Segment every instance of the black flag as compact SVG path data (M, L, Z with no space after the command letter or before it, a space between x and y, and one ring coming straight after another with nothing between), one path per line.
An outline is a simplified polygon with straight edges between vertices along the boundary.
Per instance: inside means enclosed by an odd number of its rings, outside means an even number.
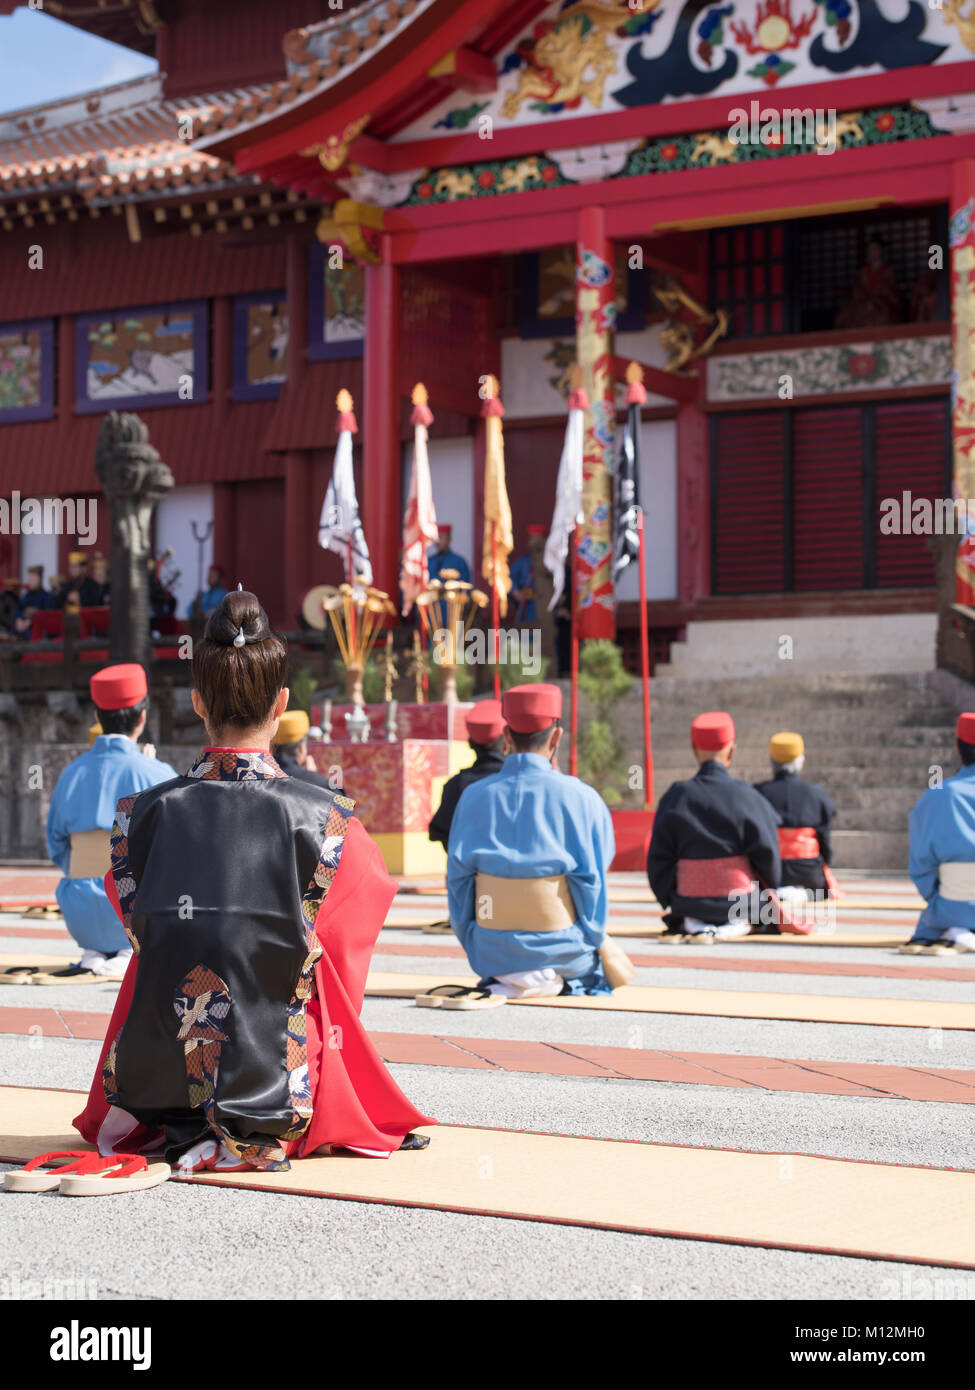
M639 556L638 518L640 509L639 496L639 452L640 404L634 401L629 404L623 442L616 473L614 505L615 527L614 552L612 575L615 584L631 561L636 562Z

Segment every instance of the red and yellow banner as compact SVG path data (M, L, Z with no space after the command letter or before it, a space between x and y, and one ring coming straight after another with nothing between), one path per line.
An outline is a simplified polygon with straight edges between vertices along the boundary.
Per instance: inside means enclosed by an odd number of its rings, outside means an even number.
M588 208L580 211L576 269L576 321L577 361L583 372L583 385L590 403L586 412L583 467L583 521L577 531L576 574L576 612L579 639L614 638L614 596L611 571L612 545L612 505L611 476L615 435L615 395L612 368L616 303L612 244L604 235L602 209Z
M952 211L949 232L951 263L953 362L952 395L953 491L955 498L968 503L975 498L975 160L964 160L955 165L953 172ZM966 529L959 545L956 560L956 602L975 608L975 536Z

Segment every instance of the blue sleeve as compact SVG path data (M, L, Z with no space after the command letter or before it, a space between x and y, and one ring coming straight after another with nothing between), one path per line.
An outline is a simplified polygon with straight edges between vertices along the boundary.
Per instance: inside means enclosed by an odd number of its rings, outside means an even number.
M583 825L589 823L591 836L590 850L585 868L568 874L567 878L583 935L592 946L600 947L605 937L608 914L608 897L607 874L615 853L615 840L610 813L601 795L586 787L589 814L579 818Z
M513 589L520 589L527 586L532 577L532 570L530 558L526 556L521 556L516 559L510 567L509 573Z
M59 779L51 799L46 826L46 837L49 856L65 876L69 873L70 857L70 835L64 822L63 809L64 793Z
M457 568L459 569L462 582L468 583L471 579L471 572L469 564L463 557L458 557L459 561Z
M945 793L943 788L930 790L923 795L909 815L910 842L909 874L923 899L928 902L936 894L940 862L935 850L936 836L932 822L935 818L930 797Z

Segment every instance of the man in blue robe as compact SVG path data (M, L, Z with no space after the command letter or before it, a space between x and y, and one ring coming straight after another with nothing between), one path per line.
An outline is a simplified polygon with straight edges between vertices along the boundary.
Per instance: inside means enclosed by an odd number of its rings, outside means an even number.
M28 568L27 588L18 602L14 618L14 633L23 640L29 640L32 632L34 612L47 611L53 606L53 598L43 585L43 565L33 565Z
M514 618L516 623L527 624L535 624L537 620L535 565L533 556L530 549L513 561L510 567L511 595L515 604ZM531 524L526 528L530 547L533 537L546 534L546 527L538 524Z
M512 688L503 695L506 757L501 771L464 789L455 811L449 837L447 879L450 922L481 982L469 1005L479 1008L486 993L488 1001L571 993L602 994L612 992L601 961L608 911L607 875L615 850L612 822L606 805L594 789L557 769L556 758L561 738L562 695L558 686L537 684ZM456 998L451 1007L469 1006Z
M898 949L904 954L944 954L975 951L975 713L962 713L957 721L956 740L962 768L940 786L926 790L910 813L910 875L926 904L910 942Z
M452 526L446 525L438 525L438 548L428 559L429 580L442 578L442 570L455 570L460 581L469 583L471 579L470 566L465 558L451 549Z
M197 601L200 612L205 619L219 606L228 591L223 583L224 571L220 565L211 565L208 571L207 581L208 587L198 595Z
M90 678L90 691L102 730L88 750L62 771L52 795L47 822L47 845L51 857L63 874L55 893L69 931L82 950L81 962L63 971L40 975L34 983L84 982L102 978L121 979L131 955L131 947L102 882L110 864L109 839L119 799L176 777L173 767L140 751L136 743L146 725L148 688L145 671L137 663L107 667Z

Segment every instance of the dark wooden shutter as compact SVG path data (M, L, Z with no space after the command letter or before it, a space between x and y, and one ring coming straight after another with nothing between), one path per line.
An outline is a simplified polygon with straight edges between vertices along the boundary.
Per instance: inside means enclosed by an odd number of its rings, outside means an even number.
M933 560L924 535L880 535L880 506L885 498L896 498L900 503L905 490L914 498L938 499L949 496L947 398L876 405L876 513L872 523L876 538L876 582L879 587L904 587L934 584Z
M785 539L783 531L787 411L731 413L714 417L712 448L712 499L713 593L718 594L777 592L785 588Z
M857 407L797 409L793 415L793 586L796 591L861 588L864 582L863 512L863 410Z

